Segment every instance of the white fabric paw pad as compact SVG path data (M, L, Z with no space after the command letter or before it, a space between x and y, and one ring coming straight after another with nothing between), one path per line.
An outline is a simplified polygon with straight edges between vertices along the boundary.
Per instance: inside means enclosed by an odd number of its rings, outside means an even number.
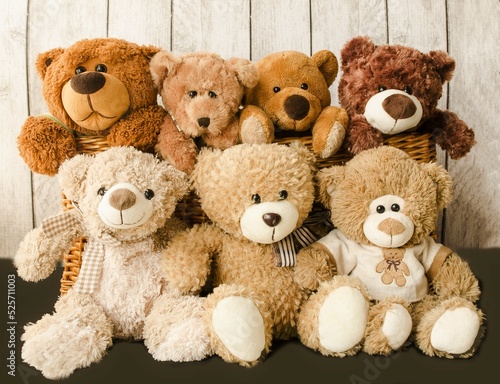
M386 336L389 346L395 350L399 349L408 338L412 329L412 320L410 315L406 309L400 304L393 304L390 309L386 313L382 329L383 334Z

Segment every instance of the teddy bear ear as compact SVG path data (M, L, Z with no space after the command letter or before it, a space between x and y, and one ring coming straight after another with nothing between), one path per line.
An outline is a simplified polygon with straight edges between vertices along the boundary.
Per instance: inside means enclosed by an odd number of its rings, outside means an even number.
M140 49L143 55L149 60L151 60L157 53L161 51L161 48L155 46L149 45L147 46L140 46Z
M331 51L327 50L320 50L313 55L312 59L323 75L325 79L328 86L332 84L336 77L338 72L338 61L335 55Z
M177 199L180 199L185 196L188 192L190 188L189 178L186 173L179 170L174 167L166 161L160 161L160 166L163 167L162 172L163 176L173 184L174 194Z
M289 147L293 149L299 154L300 158L308 164L312 171L316 170L315 164L316 160L316 156L302 143L298 140L293 140L289 145Z
M452 79L455 66L455 60L444 51L430 51L429 56L434 63L436 67L437 71L441 77L443 82L449 81Z
M235 73L237 78L239 82L243 86L248 88L252 88L256 86L259 78L257 70L254 64L249 60L241 58L231 58L226 61L227 68Z
M370 38L365 36L357 36L349 41L345 44L341 51L341 61L342 67L348 66L351 61L356 60L363 57L367 57L371 55L375 50L376 46Z
M331 209L330 200L331 200L331 196L340 181L344 179L345 171L345 166L340 166L340 165L321 169L316 175L318 187L319 200L326 208Z
M201 184L202 186L206 177L211 178L211 171L213 166L222 153L222 149L207 147L203 147L197 157L197 161L194 168L191 178L194 188L198 189Z
M58 171L58 177L59 183L63 192L68 200L78 202L85 192L84 183L90 165L94 162L94 158L90 155L80 154L63 162Z
M437 207L439 211L445 208L452 200L453 191L452 190L452 179L448 172L441 166L435 163L421 163L420 166L423 171L431 177L434 182L436 186L437 196Z
M156 87L158 91L161 91L163 82L167 76L169 76L173 74L180 63L181 59L177 57L173 54L165 50L161 50L153 56L150 62L150 68L153 80Z
M36 59L35 66L38 73L42 80L44 79L47 69L51 65L53 61L61 55L65 50L61 48L56 48L51 50L44 53L39 54Z

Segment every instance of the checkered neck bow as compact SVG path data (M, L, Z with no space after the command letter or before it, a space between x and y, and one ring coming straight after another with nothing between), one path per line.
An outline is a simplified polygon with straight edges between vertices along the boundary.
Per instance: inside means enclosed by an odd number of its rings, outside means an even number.
M100 279L105 251L105 246L117 246L122 243L109 234L104 233L98 237L89 236L82 255L82 262L80 270L78 274L78 279L74 286L75 291L79 293L86 294L93 293ZM53 237L60 234L66 230L76 226L80 226L84 228L83 221L80 213L76 208L43 220L42 225L42 230L47 237Z

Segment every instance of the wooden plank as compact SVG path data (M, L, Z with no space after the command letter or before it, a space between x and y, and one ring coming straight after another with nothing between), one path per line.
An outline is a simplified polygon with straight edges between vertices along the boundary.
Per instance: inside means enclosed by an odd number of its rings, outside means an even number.
M311 1L311 24L312 30L311 35L313 52L323 49L329 49L338 57L340 67L340 52L344 44L353 37L360 35L370 36L376 44L383 44L387 42L386 4L384 0L342 1L321 0L321 1ZM332 105L338 105L338 84L340 76L340 71L337 78L330 88L332 97Z
M270 53L287 50L296 50L310 55L311 51L310 30L311 32L310 19L310 4L309 0L284 0L280 1L258 0L251 0L251 59L256 61Z
M103 37L107 34L107 3L100 0L88 0L82 8L81 3L59 0L53 0L49 2L42 0L30 0L29 7L28 34L28 74L29 96L29 114L34 115L46 112L47 108L42 97L41 88L41 82L34 68L34 63L37 55L55 47L67 47L75 42L84 38ZM45 217L55 214L60 208L60 190L55 177L50 177L33 174L33 193L35 224L39 225Z
M500 84L499 69L500 58L498 40L500 33L500 2L493 0L476 1L471 0L448 1L448 34L450 54L455 58L457 64L454 77L450 83L449 100L450 109L458 113L461 118L474 128L478 143L466 157L457 161L449 160L448 168L454 179L454 187L455 199L447 211L445 237L448 243L454 244L456 248L483 248L500 246L500 140L498 120L498 105Z
M108 36L124 39L142 45L154 45L169 50L171 49L171 1L161 0L140 1L132 0L109 0Z
M0 14L0 24L2 28L2 34L0 40L0 51L3 57L8 58L9 67L16 70L8 70L0 72L0 109L3 113L2 126L2 151L0 151L0 162L2 166L2 181L0 185L0 258L12 257L17 250L19 243L23 238L26 232L32 228L33 222L31 191L31 175L29 170L22 160L18 153L16 140L28 111L27 105L26 64L26 38L27 12L28 4L27 0L10 2L8 7L2 7Z
M177 54L189 52L207 51L216 53L226 59L233 57L249 58L250 52L250 9L249 0L185 0L173 2L172 39L172 51Z

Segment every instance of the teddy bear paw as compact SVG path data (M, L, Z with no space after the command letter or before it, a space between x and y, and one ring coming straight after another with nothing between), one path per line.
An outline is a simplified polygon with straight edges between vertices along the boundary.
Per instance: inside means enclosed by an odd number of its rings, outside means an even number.
M331 156L336 153L342 144L345 136L345 129L343 125L337 120L333 125L327 137L322 149L319 154L321 158L325 159Z
M213 328L218 337L227 350L235 357L244 362L253 362L260 358L265 347L265 328L263 318L259 310L252 300L243 297L231 296L223 299L218 303L213 312L212 317L212 322Z
M406 308L400 304L392 304L392 305L385 315L383 324L382 331L387 340L387 342L392 349L395 350L399 349L408 338L412 329L412 320L410 315Z

